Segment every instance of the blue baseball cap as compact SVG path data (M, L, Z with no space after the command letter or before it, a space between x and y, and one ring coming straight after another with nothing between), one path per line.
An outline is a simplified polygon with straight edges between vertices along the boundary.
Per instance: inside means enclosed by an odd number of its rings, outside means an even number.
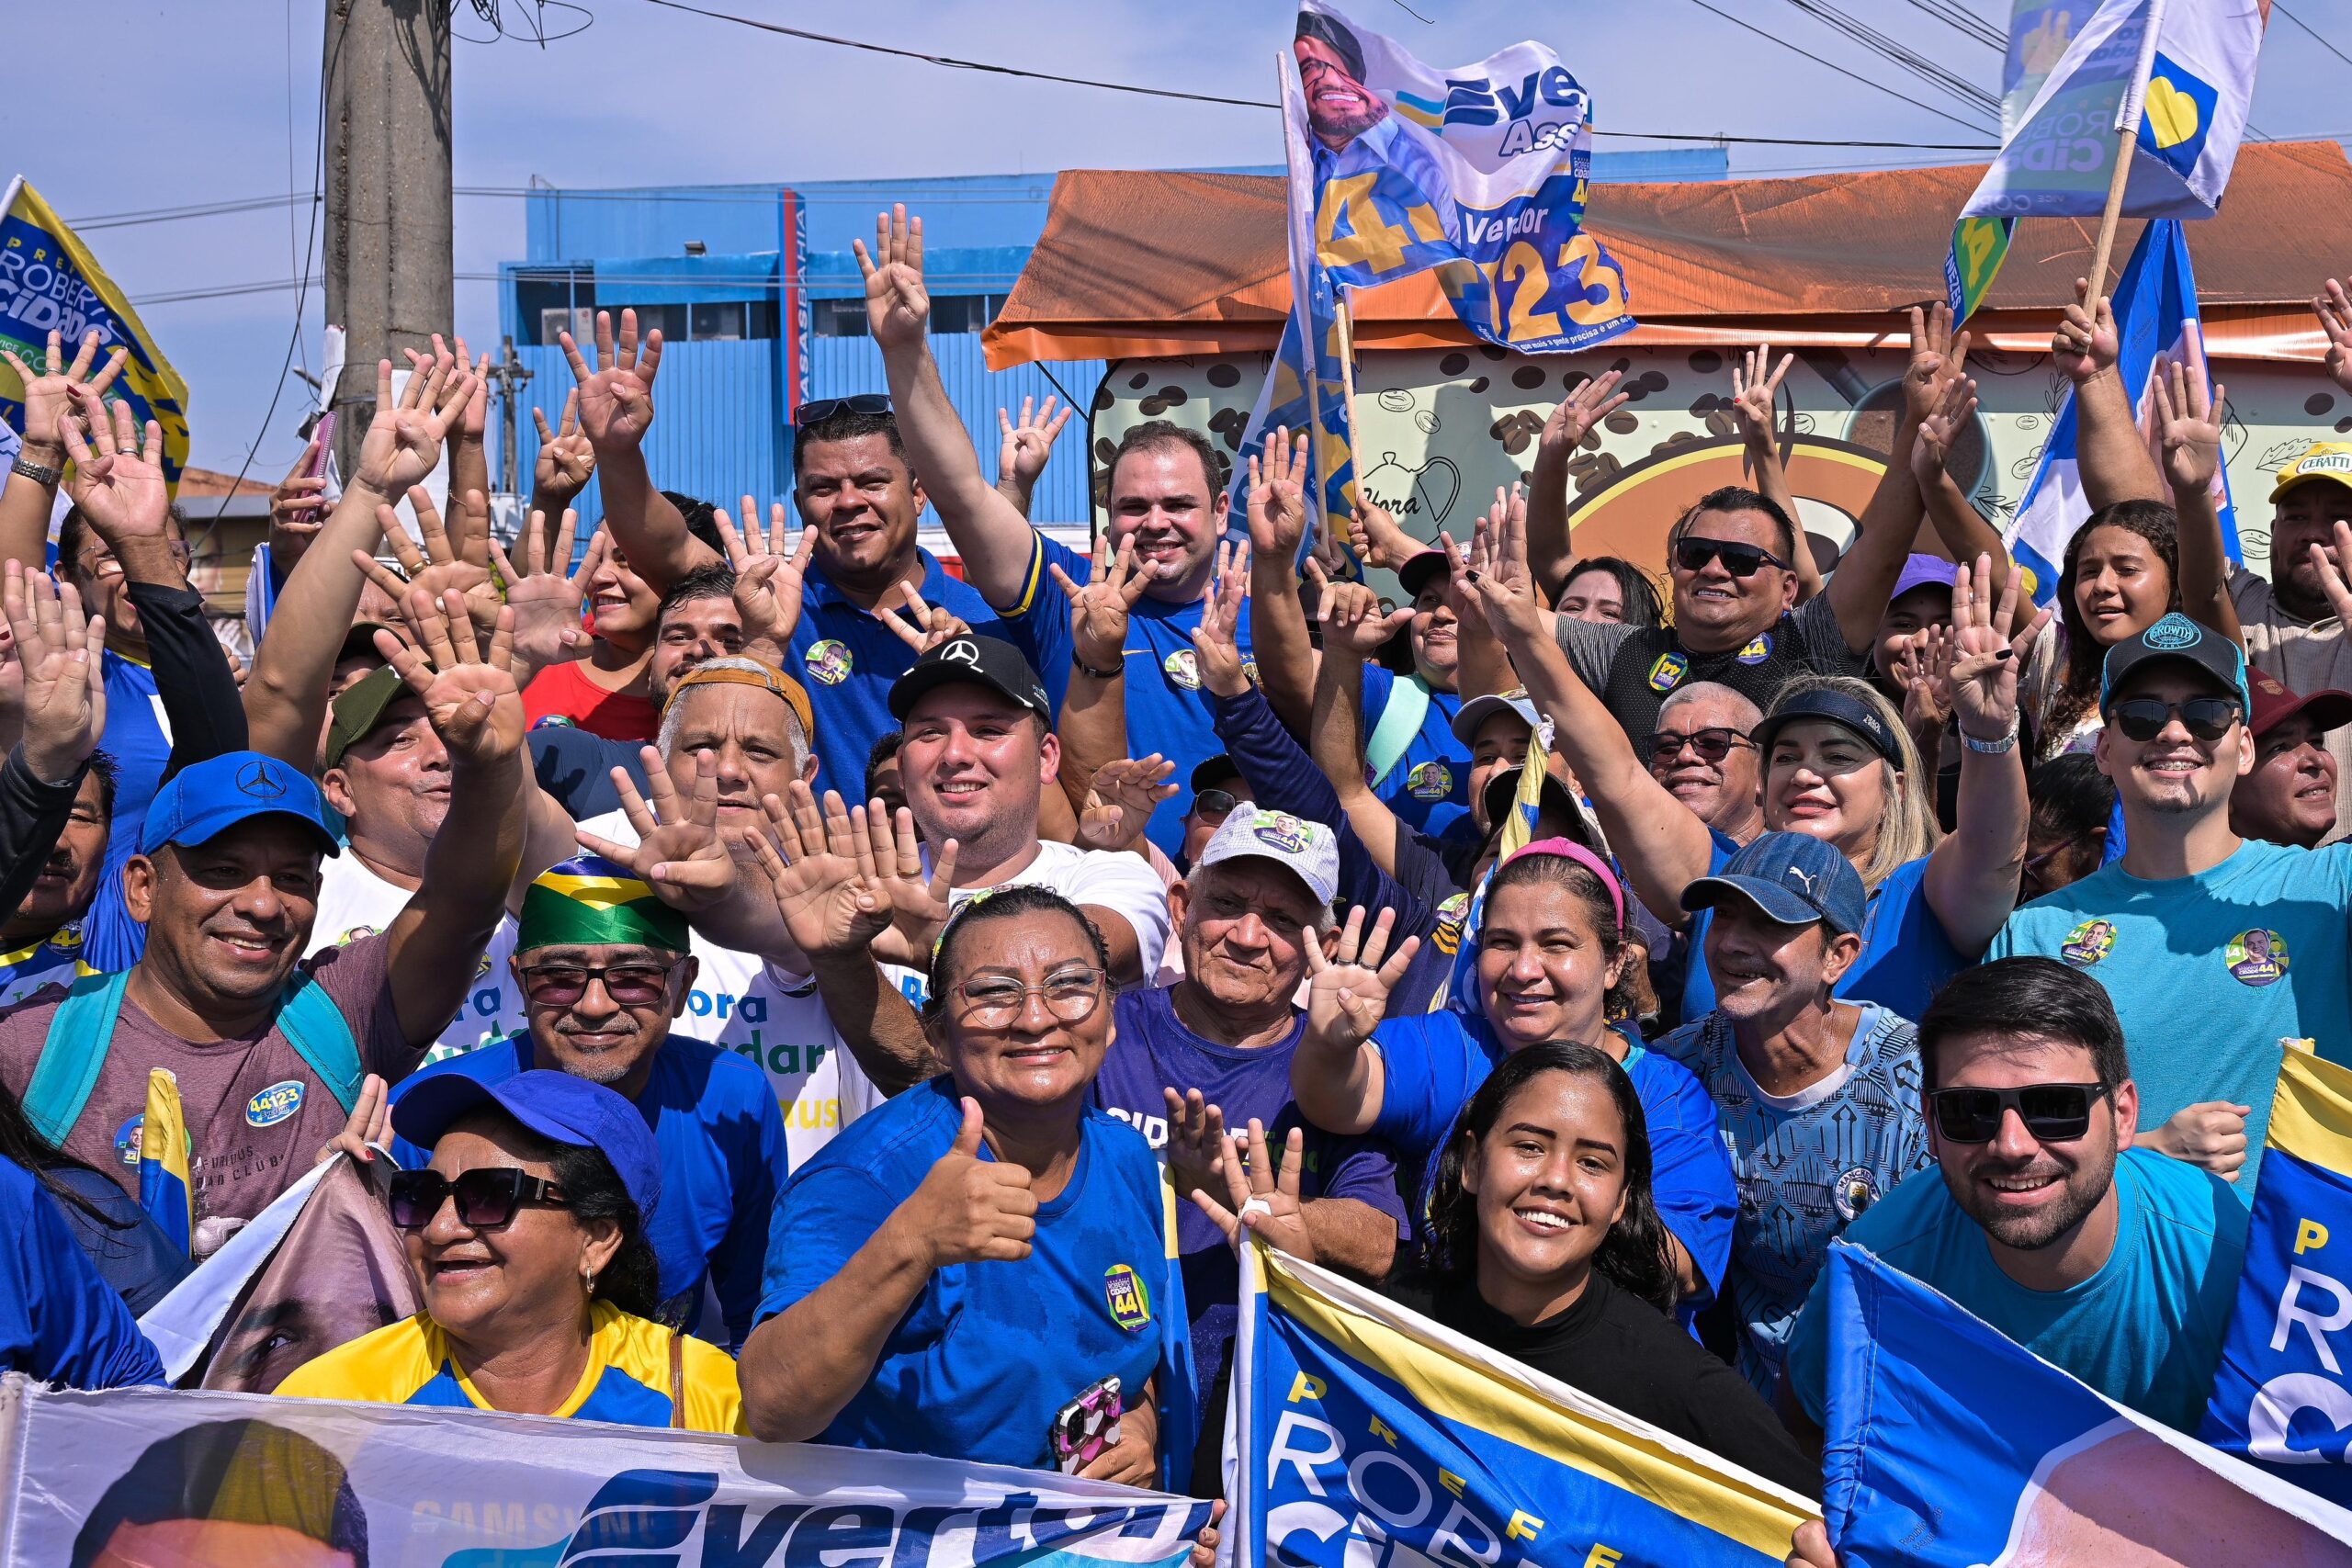
M1727 897L1744 897L1775 923L1802 926L1823 920L1836 932L1858 932L1864 919L1867 897L1859 874L1842 852L1823 840L1801 833L1780 831L1763 834L1736 853L1721 873L1690 881L1679 897L1683 909L1693 912L1714 907Z
M197 846L245 820L269 815L289 817L312 828L325 854L338 855L341 848L328 821L324 798L309 774L278 759L251 750L238 750L187 766L163 784L153 797L145 816L140 852L151 855L166 844Z
M394 1101L391 1112L393 1131L412 1144L429 1150L455 1122L485 1106L495 1106L538 1137L568 1146L593 1148L605 1156L637 1206L641 1221L649 1222L661 1195L660 1154L655 1138L639 1109L616 1092L602 1085L559 1071L535 1068L496 1083L486 1083L458 1070L444 1070L411 1079Z
M2197 670L2238 698L2242 715L2251 716L2253 706L2244 655L2238 644L2177 611L2167 613L2140 633L2109 648L2102 665L2099 713L2105 717L2116 690L2143 668L2161 663L2177 663Z
M1831 722L1859 736L1893 768L1903 769L1905 757L1895 733L1875 707L1845 691L1829 686L1807 689L1776 703L1772 710L1756 727L1751 737L1762 756L1769 759L1776 734L1791 724L1809 719Z

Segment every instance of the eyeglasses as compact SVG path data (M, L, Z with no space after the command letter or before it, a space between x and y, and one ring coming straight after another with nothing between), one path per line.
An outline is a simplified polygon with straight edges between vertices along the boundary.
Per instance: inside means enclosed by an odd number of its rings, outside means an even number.
M1089 1017L1101 1001L1104 972L1094 968L1064 971L1034 987L1008 977L986 976L964 982L953 987L953 993L962 1000L966 1021L981 1028L1001 1028L1012 1024L1025 1008L1027 998L1033 993L1043 997L1047 1012L1063 1022L1076 1023Z
M810 427L844 413L869 415L885 415L893 412L889 395L881 393L861 393L844 397L809 400L801 404L794 423L796 428Z
M1652 735L1649 748L1652 762L1663 764L1677 760L1686 746L1694 750L1702 761L1710 764L1720 763L1736 748L1757 749L1755 742L1730 727L1706 727L1684 734L1659 730Z
M570 1201L554 1184L514 1167L476 1168L451 1179L433 1170L394 1171L390 1185L390 1213L394 1226L403 1230L420 1230L431 1223L447 1199L454 1195L459 1222L473 1229L498 1229L509 1224L525 1202L564 1208Z
M1946 1142L1980 1145L1996 1138L2007 1111L2017 1111L2029 1135L2042 1143L2065 1143L2082 1138L2088 1130L2092 1104L2109 1094L2110 1087L2103 1084L2050 1083L2003 1090L1986 1088L1951 1088L1929 1093L1938 1130Z
M532 1004L560 1007L577 1002L585 993L591 981L601 979L609 998L623 1007L648 1005L666 999L669 983L676 969L675 961L665 964L640 961L603 966L567 964L533 965L522 968L520 975L526 996Z
M2178 717L2192 737L2209 742L2219 740L2239 721L2241 708L2234 698L2205 695L2177 704L2152 697L2132 697L2112 703L2109 717L2132 742L2143 743L2155 739L2174 717Z
M1221 819L1229 815L1238 806L1238 800L1235 795L1226 790L1212 788L1197 792L1193 797L1193 811L1204 819Z
M1678 541L1675 547L1677 565L1684 570L1695 573L1703 570L1710 561L1720 558L1727 574L1741 580L1753 576L1763 565L1770 564L1783 570L1792 570L1790 563L1768 549L1744 543L1688 536Z

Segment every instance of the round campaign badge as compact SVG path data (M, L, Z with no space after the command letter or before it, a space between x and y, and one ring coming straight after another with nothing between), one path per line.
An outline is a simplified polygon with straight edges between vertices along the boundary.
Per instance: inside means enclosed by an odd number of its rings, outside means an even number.
M2256 927L2236 934L2224 946L2224 961L2233 977L2250 987L2264 987L2281 979L2290 966L2286 942L2278 931Z
M1170 683L1184 690L1198 690L1201 685L1196 653L1189 648L1171 652L1163 661L1163 669Z
M304 1097L304 1085L299 1079L288 1079L272 1084L251 1097L244 1111L244 1119L252 1127L264 1128L286 1121L299 1111Z
M852 672L853 658L850 649L840 640L828 638L812 643L804 654L804 664L811 678L827 686L838 685Z
M1736 656L1736 662L1744 666L1754 666L1763 664L1771 655L1773 644L1771 635L1768 633L1759 636L1746 645Z
M2115 926L2109 920L2094 919L2082 922L2073 929L2060 949L2060 955L2064 962L2078 968L2086 968L2101 961L2112 951L2116 935Z
M144 1117L142 1112L128 1120L117 1129L112 1141L117 1156L124 1167L137 1167L141 1161L141 1139Z
M1407 778L1407 791L1414 799L1428 801L1443 800L1451 795L1453 782L1450 767L1442 761L1428 761L1411 770Z

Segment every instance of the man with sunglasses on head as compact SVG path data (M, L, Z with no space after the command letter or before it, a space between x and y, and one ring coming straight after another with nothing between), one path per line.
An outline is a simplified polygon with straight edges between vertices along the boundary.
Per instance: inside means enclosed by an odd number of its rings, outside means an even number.
M2282 1048L2314 1049L2327 1060L2352 1064L2352 962L2347 961L2346 925L2352 908L2352 845L2312 850L2243 840L2231 825L2232 793L2256 760L2245 661L2235 642L2175 612L2107 651L2103 668L2097 763L2115 782L2127 842L2121 859L2015 912L1989 947L1988 957L2037 953L2078 969L2106 986L2132 1043L2141 1144L2228 1177L2244 1203L2252 1201Z
M673 1032L686 1012L697 969L685 920L626 869L585 854L542 873L525 894L515 948L508 961L526 1013L526 1026L488 1045L421 1071L394 1095L394 1106L424 1082L455 1074L491 1086L537 1068L550 1068L610 1088L643 1113L659 1149L662 1201L648 1220L647 1233L659 1262L662 1319L735 1350L752 1325L776 1193L791 1164L778 1103L758 1065L728 1049ZM423 1168L432 1151L396 1139L393 1155L404 1169ZM715 1296L718 1313L707 1313L707 1296Z
M1853 1222L1844 1238L1934 1289L2107 1397L2185 1433L2194 1434L2204 1415L2243 1260L2248 1213L2213 1175L2152 1151L2132 1131L2142 1110L2121 1026L2108 991L2062 961L2027 956L1997 960L1957 976L1938 994L1918 1024L1918 1055L1937 1173L1917 1173ZM1804 1416L1823 1426L1830 1312L1826 1271L1817 1278L1792 1334L1787 1363L1790 1388Z

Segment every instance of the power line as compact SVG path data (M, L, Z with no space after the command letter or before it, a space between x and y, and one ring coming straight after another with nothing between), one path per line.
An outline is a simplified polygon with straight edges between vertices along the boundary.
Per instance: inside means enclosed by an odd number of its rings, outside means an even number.
M1970 39L2006 55L2008 43L2007 36L2004 31L1967 10L1955 0L1908 0L1913 7L1936 19L1940 20Z
M2283 0L2273 0L2272 9L2286 17L2330 53L2348 65L2352 65L2352 56L2348 56L2322 35L2304 22L2283 4Z
M1962 103L1984 114L1997 114L1998 99L1962 75L1932 61L1887 34L1865 23L1824 0L1788 0L1789 4L1883 59L1935 87Z
M1973 132L1983 133L1986 128L1970 122L1833 62L1801 47L1721 9L1707 0L1690 0L1691 4L1757 36L1800 55L1841 75ZM1995 151L1990 147L1977 147L1970 150Z

